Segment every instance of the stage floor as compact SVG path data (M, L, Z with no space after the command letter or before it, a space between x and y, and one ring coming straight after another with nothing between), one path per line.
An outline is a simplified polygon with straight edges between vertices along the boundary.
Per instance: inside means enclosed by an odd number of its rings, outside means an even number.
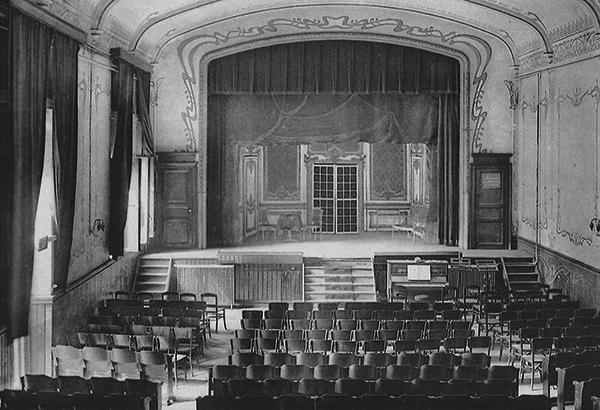
M441 245L426 244L423 239L415 238L414 242L404 234L398 234L392 239L391 232L382 232L374 233L322 235L322 240L315 241L307 237L305 240L285 241L268 241L262 242L260 238L250 238L242 245L235 247L173 251L157 252L151 252L148 256L179 258L196 258L201 259L216 258L218 250L226 250L244 252L302 252L304 257L325 258L371 258L375 253L420 252L459 251L460 248Z

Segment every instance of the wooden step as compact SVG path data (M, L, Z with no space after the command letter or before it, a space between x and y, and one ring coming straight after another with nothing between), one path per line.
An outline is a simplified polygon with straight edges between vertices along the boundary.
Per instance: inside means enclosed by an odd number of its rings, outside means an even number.
M304 267L305 300L315 302L324 301L375 301L375 285L371 258L342 259L304 258Z
M138 262L138 267L135 280L134 288L134 292L144 292L161 293L170 290L170 284L172 264L172 260L164 258L155 258L141 257Z

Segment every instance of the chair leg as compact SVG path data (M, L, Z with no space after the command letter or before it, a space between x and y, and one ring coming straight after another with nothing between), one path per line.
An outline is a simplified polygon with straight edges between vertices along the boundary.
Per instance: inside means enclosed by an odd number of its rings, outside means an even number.
M228 330L226 324L225 310L223 310L222 318L223 322L223 326L225 330Z

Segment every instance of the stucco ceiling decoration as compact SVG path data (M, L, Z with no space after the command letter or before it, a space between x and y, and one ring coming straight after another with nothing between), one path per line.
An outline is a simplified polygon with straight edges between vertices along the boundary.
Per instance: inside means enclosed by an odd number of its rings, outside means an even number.
M402 13L409 12L432 16L441 30L463 32L467 28L482 32L480 36L500 37L513 54L519 55L536 51L552 55L552 42L583 30L599 30L600 5L597 0L577 0L566 3L562 0L446 0L442 2L435 0L369 0L365 1L349 0L332 0L324 2L297 1L290 5L288 0L246 0L242 2L229 0L91 0L85 8L93 10L89 30L118 32L129 41L129 50L156 56L156 51L173 41L185 41L187 37L194 37L201 31L212 32L220 31L241 18L252 19L261 14L275 11L285 13L285 17L297 16L302 19L306 14L305 10L311 10L311 18L316 18L315 11L323 7L369 7L375 19L378 8L383 14L398 12L392 17L401 18Z

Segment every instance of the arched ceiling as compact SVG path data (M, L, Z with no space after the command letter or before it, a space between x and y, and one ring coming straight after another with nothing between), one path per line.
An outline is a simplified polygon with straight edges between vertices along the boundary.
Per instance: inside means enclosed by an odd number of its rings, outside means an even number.
M257 29L265 19L284 16L291 21L343 16L326 14L330 10L348 11L347 17L351 19L364 19L369 22L393 18L409 24L417 18L422 24L417 27L422 30L438 30L444 33L469 32L487 41L499 41L507 47L514 60L527 53L538 52L552 55L554 42L587 31L599 33L600 0L363 0L249 0L51 0L54 6L61 2L80 11L86 17L76 23L93 36L117 38L124 48L154 61L158 61L162 50L170 45L203 34L226 36L222 41L227 41L227 34L232 30ZM429 23L426 27L422 22Z

